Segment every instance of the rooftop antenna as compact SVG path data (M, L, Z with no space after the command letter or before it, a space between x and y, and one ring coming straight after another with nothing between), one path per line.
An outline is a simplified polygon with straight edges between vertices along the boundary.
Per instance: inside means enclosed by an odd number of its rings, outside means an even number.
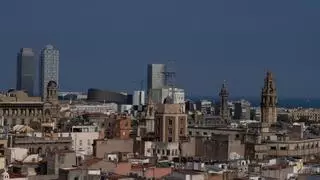
M176 60L168 60L167 64L166 65L165 72L163 72L163 73L165 77L165 81L166 87L167 85L170 89L171 87L171 95L172 101L174 101L175 89L176 72L174 67L175 61Z

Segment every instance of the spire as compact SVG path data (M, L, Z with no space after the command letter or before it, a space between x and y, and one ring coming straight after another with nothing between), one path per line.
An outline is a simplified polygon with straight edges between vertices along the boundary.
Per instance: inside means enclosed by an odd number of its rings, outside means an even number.
M153 103L151 90L149 90L148 93L148 105L152 105Z
M262 88L261 97L261 122L269 124L272 124L276 122L277 120L276 108L277 102L277 96L275 83L273 77L273 75L271 71L267 71L264 81L264 87Z
M262 94L275 94L276 92L275 84L273 79L273 75L271 71L267 71L266 76L264 80L264 87L262 89Z
M148 97L147 110L146 115L147 119L151 119L153 118L155 109L154 108L154 104L152 100L151 91L150 89L148 92Z
M220 97L228 97L229 95L226 85L226 80L224 80L224 84L223 82L222 87L219 94Z
M273 80L273 76L272 72L268 70L266 74L265 82L266 81L272 81Z

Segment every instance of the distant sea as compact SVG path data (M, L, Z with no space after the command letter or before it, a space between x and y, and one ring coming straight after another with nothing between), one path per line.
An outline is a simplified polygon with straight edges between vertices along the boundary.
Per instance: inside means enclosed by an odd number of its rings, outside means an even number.
M295 108L293 107L312 108L320 108L320 98L309 98L311 99L305 98L279 98L278 101L278 107ZM228 98L231 100L239 100L244 99L250 102L252 107L256 107L260 106L260 98L251 97L251 98L240 97L240 98L234 97L236 98ZM187 99L190 99L194 101L203 100L212 100L216 102L219 101L219 97L198 96L191 96Z

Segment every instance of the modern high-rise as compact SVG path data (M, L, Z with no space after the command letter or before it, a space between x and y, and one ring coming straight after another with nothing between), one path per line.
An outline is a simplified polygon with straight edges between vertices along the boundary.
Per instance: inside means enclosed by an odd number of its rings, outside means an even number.
M58 85L59 83L59 50L52 45L48 44L45 48L41 50L40 55L40 83L39 81L40 89L40 93L43 99L45 99L47 95L46 88L47 84L51 81L55 81Z
M33 96L34 94L34 89L36 78L36 71L37 67L33 50L30 48L21 48L17 56L17 80L16 89L19 90L23 90L27 92L29 96Z
M145 105L145 92L140 90L138 91L134 91L133 96L133 105Z
M163 88L166 84L166 79L165 75L166 69L166 65L164 64L148 64L147 73L147 86L148 90L151 89L159 89Z

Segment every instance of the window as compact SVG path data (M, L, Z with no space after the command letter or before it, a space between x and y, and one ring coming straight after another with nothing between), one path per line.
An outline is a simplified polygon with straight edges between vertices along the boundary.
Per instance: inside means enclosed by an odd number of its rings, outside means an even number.
M276 150L276 147L275 146L271 146L270 149L272 150Z
M172 135L172 128L169 128L168 131L169 135Z
M180 134L184 134L184 129L182 128L180 128Z
M172 119L169 119L169 125L172 126L173 122L172 123Z
M180 124L184 124L184 118L182 118L184 117L180 118Z
M64 164L65 157L62 155L60 155L58 159L59 159L59 162L60 164Z
M165 155L170 156L170 150L167 150L166 154L167 152L167 154Z
M280 147L280 150L286 150L288 148L284 147Z
M82 146L82 140L79 140L79 146Z
M172 137L168 137L168 142L172 142Z

